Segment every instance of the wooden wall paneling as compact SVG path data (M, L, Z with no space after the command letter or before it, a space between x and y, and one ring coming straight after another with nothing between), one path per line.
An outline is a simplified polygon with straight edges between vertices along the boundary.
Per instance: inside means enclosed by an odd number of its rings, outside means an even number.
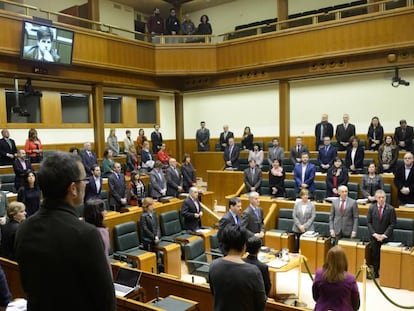
M2 31L2 39L0 43L0 54L17 55L19 54L21 41L21 32L23 27L22 20L11 15L5 14L0 14L0 24L3 29L8 31Z
M281 146L285 146L285 149L289 147L288 143L290 134L290 86L288 81L282 80L279 85L279 124L280 142Z
M224 157L223 152L194 152L193 154L192 161L193 165L196 170L196 176L202 178L205 182L208 178L208 170L223 170L224 166Z
M227 195L234 194L240 187L243 183L243 172L239 171L214 171L210 170L212 171L207 171L208 177L207 181L208 183L208 190L214 192L216 199L219 205L226 205L227 201L225 198Z
M122 96L122 109L121 107L122 113L122 117L121 122L123 127L136 127L137 125L137 110L136 97L132 96ZM123 133L118 133L119 138L120 137L124 137ZM122 140L123 142L123 139L119 139Z
M183 94L180 92L175 92L174 95L175 120L175 129L176 133L175 148L175 158L176 156L178 162L182 162L183 157L184 153L184 114L183 109L184 111L183 102Z
M99 155L103 155L106 146L106 142L104 130L105 129L104 124L104 114L103 91L103 86L99 84L95 84L92 89L92 101L93 99L92 112L93 120L96 120L93 122L94 130L94 150L100 159Z
M60 127L62 123L62 115L61 102L60 93L56 92L45 91L41 90L43 95L40 102L41 123L46 124L49 128Z
M6 99L5 88L0 88L0 127L6 127L7 121L7 116Z

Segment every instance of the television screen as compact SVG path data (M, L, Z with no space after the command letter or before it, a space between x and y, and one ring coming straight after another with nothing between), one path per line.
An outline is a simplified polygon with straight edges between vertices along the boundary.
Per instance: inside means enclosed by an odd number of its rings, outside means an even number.
M74 32L72 31L54 27L52 25L42 24L30 21L23 21L21 59L47 63L55 63L69 65L72 63L73 42L74 36Z

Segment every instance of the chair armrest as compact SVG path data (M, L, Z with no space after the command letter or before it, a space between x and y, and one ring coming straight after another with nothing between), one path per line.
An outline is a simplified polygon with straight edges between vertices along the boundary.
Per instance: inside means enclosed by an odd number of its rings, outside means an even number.
M221 253L216 252L212 251L205 251L205 253L211 255L219 257L223 257L225 256Z

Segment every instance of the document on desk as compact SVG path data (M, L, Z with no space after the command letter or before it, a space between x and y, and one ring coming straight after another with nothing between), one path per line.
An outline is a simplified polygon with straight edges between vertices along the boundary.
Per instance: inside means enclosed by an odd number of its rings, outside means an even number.
M277 258L267 263L268 266L274 268L279 269L277 268L281 268L287 265L288 262L280 260L280 259Z

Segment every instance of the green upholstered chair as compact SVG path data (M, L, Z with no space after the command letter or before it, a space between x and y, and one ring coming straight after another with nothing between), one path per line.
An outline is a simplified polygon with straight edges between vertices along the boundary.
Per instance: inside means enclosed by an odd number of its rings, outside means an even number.
M202 238L197 238L184 246L185 257L185 261L188 268L188 273L192 274L206 278L208 283L209 264L207 261L207 256L205 250L204 242Z

